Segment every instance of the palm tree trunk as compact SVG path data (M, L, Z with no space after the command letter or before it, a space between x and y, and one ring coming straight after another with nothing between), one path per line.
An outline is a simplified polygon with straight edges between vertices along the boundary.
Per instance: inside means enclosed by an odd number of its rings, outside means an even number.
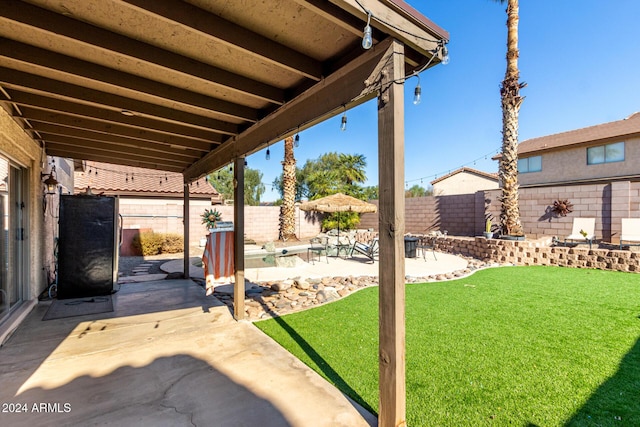
M501 96L503 127L502 153L499 166L499 176L502 183L502 192L501 201L502 205L500 219L503 233L509 235L524 235L520 220L518 188L518 122L520 106L524 98L520 96L519 90L526 85L519 82L518 58L519 54L518 45L518 32L519 10L518 0L508 0L507 13L507 67L505 77L501 87Z
M295 205L296 183L296 161L294 156L293 137L287 137L284 142L284 161L282 162L283 168L283 204L281 205L280 220L280 240L284 241L296 238L295 233Z

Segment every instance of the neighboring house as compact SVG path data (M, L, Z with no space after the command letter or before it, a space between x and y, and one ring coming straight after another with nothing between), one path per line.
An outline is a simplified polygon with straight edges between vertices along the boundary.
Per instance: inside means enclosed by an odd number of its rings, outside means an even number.
M141 230L152 230L158 232L183 234L183 196L184 184L182 175L178 173L165 173L160 171L87 161L74 172L74 194L85 193L89 187L92 194L114 195L119 196L119 211L123 219L123 242L120 255L133 255L134 251L131 245L131 240ZM190 241L196 244L203 233L199 216L206 207L222 204L224 198L202 177L189 186L190 216Z
M579 183L593 183L601 181L640 180L640 113L636 112L625 119L552 135L526 140L519 144L518 155L519 182L521 186L565 185Z
M489 173L466 167L463 167L430 182L433 188L433 194L437 196L463 194L471 194L483 190L499 189L497 173Z

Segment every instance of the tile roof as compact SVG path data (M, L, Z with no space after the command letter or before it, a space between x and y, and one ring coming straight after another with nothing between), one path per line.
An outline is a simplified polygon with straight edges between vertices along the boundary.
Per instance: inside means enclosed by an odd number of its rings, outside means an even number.
M519 155L543 151L558 149L565 147L596 142L613 138L622 138L636 135L640 135L640 112L636 112L625 119L560 133L526 140L520 143L518 147L518 151Z
M74 171L74 193L83 193L89 186L94 194L104 193L110 195L133 196L178 197L182 197L184 184L182 173L164 172L155 170L104 163L90 161L86 161L84 171ZM222 196L203 178L202 178L190 185L189 197L202 198L218 198L222 203Z
M464 172L474 174L486 178L493 180L498 181L498 173L490 173L471 168L467 167L463 167L456 170L434 180L430 182L431 185L440 182L457 174Z

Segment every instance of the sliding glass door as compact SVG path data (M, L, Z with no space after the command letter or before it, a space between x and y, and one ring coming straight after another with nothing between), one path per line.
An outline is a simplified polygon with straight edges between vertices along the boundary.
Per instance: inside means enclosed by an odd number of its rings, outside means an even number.
M26 291L26 274L25 270L26 258L27 213L26 200L26 169L16 166L0 155L0 215L1 219L0 244L0 323L24 300Z

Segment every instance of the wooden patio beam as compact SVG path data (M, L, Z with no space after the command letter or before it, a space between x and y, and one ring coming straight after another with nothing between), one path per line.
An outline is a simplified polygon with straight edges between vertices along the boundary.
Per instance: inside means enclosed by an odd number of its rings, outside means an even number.
M73 99L86 104L105 107L120 111L125 110L163 120L206 129L213 129L221 133L232 135L237 132L237 125L231 124L220 119L212 117L219 113L215 111L209 111L202 108L193 108L199 112L197 113L172 108L155 103L76 85L53 79L0 66L0 83L6 88L36 92L45 93L52 97L62 99ZM250 109L245 109L245 118L234 117L235 119L252 121L257 120L257 113Z
M157 100L162 102L199 108L208 111L213 111L232 118L247 121L255 121L257 117L256 110L227 101L180 88L75 58L0 37L0 56L9 56L16 65L10 65L20 69L22 64L27 64L34 73L45 76L52 75L52 69L66 81L72 83L79 82L83 86L107 92L116 91L124 96L141 100L145 98L150 102Z
M376 96L376 87L370 79L371 73L391 42L385 40L356 59L347 64L273 113L262 119L259 126L254 126L241 133L232 141L226 142L189 167L185 174L185 180L194 180L229 163L238 155L248 155L264 147L269 143L273 143L304 129L308 128L348 109L372 99ZM290 126L294 122L298 126Z
M245 317L245 304L244 306L245 294L244 265L244 166L245 156L239 156L234 159L234 259L234 272L235 276L234 295L234 318L242 321Z
M87 147L119 149L126 149L125 146L153 156L169 158L176 158L188 162L192 162L198 159L203 153L190 150L172 147L168 145L134 139L111 134L96 132L75 128L30 120L31 130L38 132L41 136L46 135L54 135L62 137L69 137L87 141L83 145Z
M21 107L27 106L53 114L60 113L75 117L79 117L97 121L111 126L115 124L142 131L152 131L174 136L179 136L193 141L188 147L209 152L212 144L220 144L223 140L223 135L209 129L195 128L176 123L171 123L137 115L129 116L123 114L121 110L103 108L95 106L78 104L70 101L17 90L10 90L10 97L0 96L0 100L11 102ZM20 108L24 115L28 114L28 109ZM182 145L177 141L175 145Z
M76 150L67 146L59 146L47 143L47 154L52 156L61 157L68 157L99 162L106 163L116 163L121 165L151 169L180 173L185 169L180 166L165 165L159 162L135 159L130 156L121 157L108 154L98 154L93 151L80 149Z
M190 279L190 243L189 239L190 215L190 201L189 184L184 182L183 189L183 234L184 238L183 241L183 279Z
M318 82L322 77L322 67L320 62L247 29L239 26L216 15L181 1L133 0L124 0L130 4L136 6L145 13L152 13L179 24L193 31L197 31L234 50L241 50L249 57L272 64Z
M404 241L405 221L404 160L404 86L393 82L404 80L404 45L397 41L393 41L382 61L382 86L378 100L379 215L379 419L379 427L397 427L406 425L406 391L405 368L406 364L405 341L405 287Z
M36 108L28 107L20 107L21 114L13 116L28 120L32 124L34 129L38 127L37 123L47 124L111 135L128 138L133 140L156 144L158 148L163 147L170 147L181 150L185 154L199 156L211 150L212 144L204 141L191 139L169 134L96 120L91 118L81 117L55 112L50 112Z
M2 8L0 8L0 25L5 21L13 21L29 27L33 31L47 32L49 37L63 37L76 43L81 44L134 59L201 80L225 89L229 89L245 95L276 104L284 103L284 94L283 90L202 62L195 61L191 58L169 51L160 48L72 18L17 0L2 0Z

